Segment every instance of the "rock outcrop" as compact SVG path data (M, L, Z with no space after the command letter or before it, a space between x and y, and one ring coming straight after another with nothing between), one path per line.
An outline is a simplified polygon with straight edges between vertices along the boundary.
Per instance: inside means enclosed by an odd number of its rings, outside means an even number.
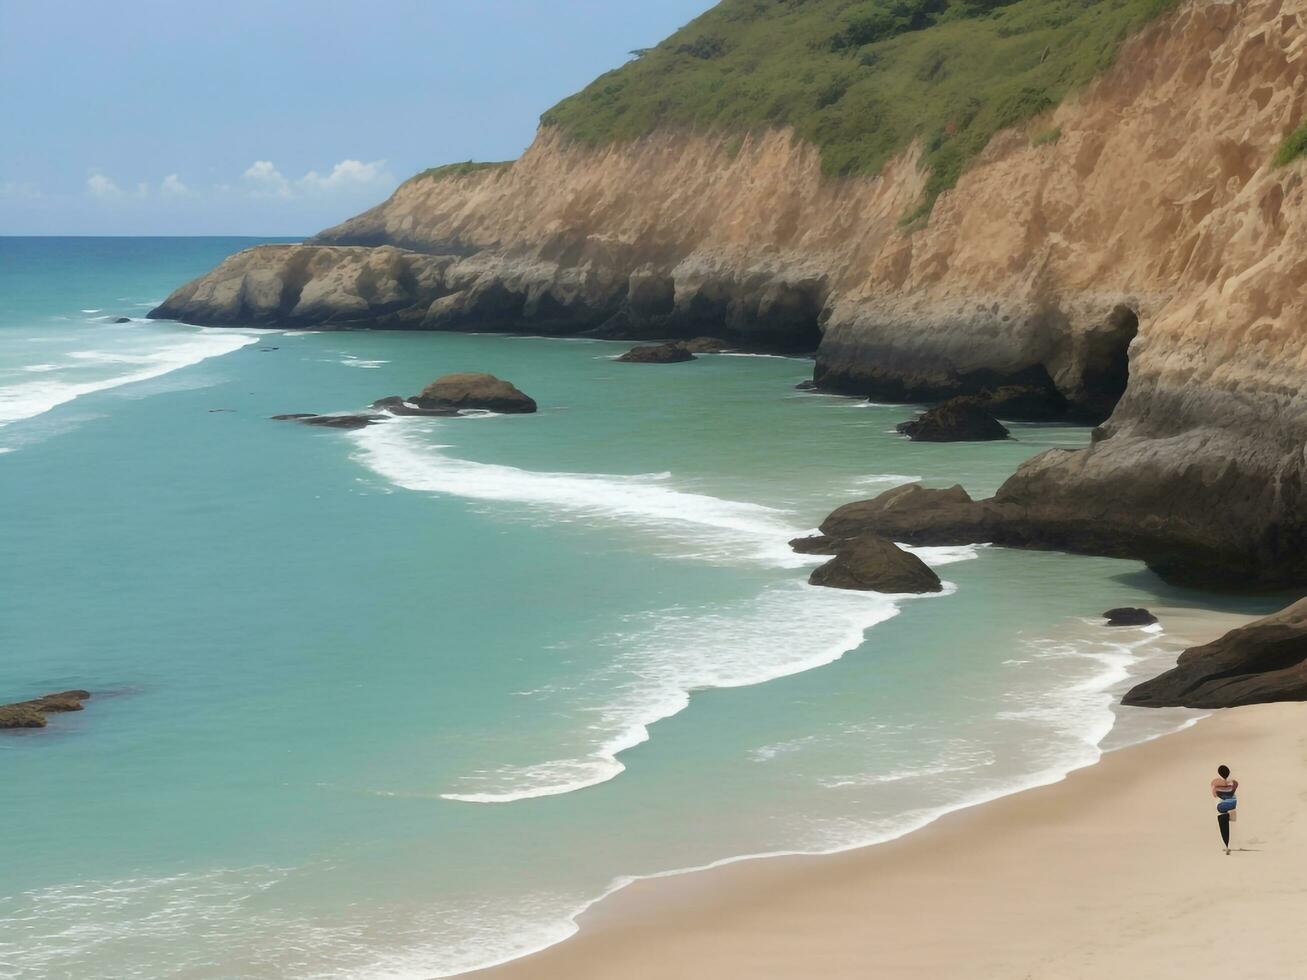
M91 697L90 692L83 690L69 690L50 694L39 698L0 706L0 729L41 728L47 725L46 714L79 711L84 710L81 702Z
M272 416L272 420L298 422L309 426L349 430L357 430L382 421L384 416L377 414L349 414L321 415L313 413L289 413Z
M876 177L829 178L817 150L784 129L738 134L667 130L624 142L595 145L544 126L530 149L513 165L413 178L383 203L300 246L266 246L240 254L172 295L154 314L196 322L493 329L635 338L688 338L711 332L741 346L818 352L813 378L823 390L917 403L1016 388L1050 393L1069 418L1103 424L1091 449L1047 452L1026 464L982 510L1001 512L1000 534L1007 542L1143 558L1176 580L1274 585L1307 582L1307 265L1307 163L1274 164L1276 147L1307 115L1307 0L1186 0L1127 42L1101 78L1036 121L1056 139L1035 139L1035 127L1000 132L924 219L903 225L926 189L920 144L891 159Z
M841 545L833 558L813 571L809 580L810 584L836 588L889 593L928 593L941 591L942 585L937 575L917 556L900 548L890 540L874 536L867 536Z
M1158 618L1147 609L1138 607L1119 607L1108 610L1102 614L1108 627L1140 627L1154 624L1158 622Z
M664 343L666 344L635 346L617 358L618 362L631 363L657 364L676 363L696 360L695 355L684 346L674 343Z
M1174 669L1132 688L1123 699L1123 704L1149 707L1182 706L1196 708L1219 708L1258 703L1307 700L1307 598L1279 612L1231 631L1210 643L1182 652Z
M502 413L535 413L538 403L510 383L487 373L466 372L444 375L433 382L409 400L421 409L444 410L480 409Z
M1004 440L1010 437L1010 431L997 421L980 399L972 397L956 397L928 409L915 418L896 425L897 431L915 441L939 442Z

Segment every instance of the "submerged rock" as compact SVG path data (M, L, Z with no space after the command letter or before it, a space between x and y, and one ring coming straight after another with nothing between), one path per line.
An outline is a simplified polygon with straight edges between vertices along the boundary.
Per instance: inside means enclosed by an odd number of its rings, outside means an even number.
M915 441L945 442L958 441L991 441L1009 438L1010 432L998 422L978 398L960 397L946 401L927 410L916 418L899 424L896 430Z
M1172 669L1131 689L1121 701L1127 705L1158 707L1180 706L1196 708L1219 708L1258 703L1307 700L1307 598L1276 613L1229 632L1213 642L1186 650Z
M451 408L423 408L399 396L387 396L372 403L372 408L382 410L396 416L427 416L446 417L458 415L458 410Z
M809 579L810 584L837 588L892 593L924 593L941 591L942 585L937 575L917 556L903 550L885 537L867 536L843 544L833 559L814 570Z
M36 699L4 705L0 705L0 729L33 728L45 727L47 723L45 715L51 713L79 711L83 710L82 701L91 698L90 692L78 689L48 694Z
M509 382L487 373L466 372L445 375L430 384L418 395L408 400L422 409L478 409L504 413L533 413L537 411L537 403Z
M1151 625L1158 622L1158 618L1145 608L1133 607L1118 607L1106 611L1103 615L1107 621L1106 625L1112 627L1134 627Z
M107 322L114 324L122 324L131 322L130 318L121 316L110 318Z
M817 390L817 383L811 379L807 379L796 384L794 388L801 391L808 391Z
M384 416L373 414L320 415L311 413L291 413L270 417L274 420L294 421L313 426L351 430L363 428L383 420Z
M645 363L654 364L675 363L696 360L695 355L685 347L676 343L664 343L666 344L635 346L616 359L625 363Z

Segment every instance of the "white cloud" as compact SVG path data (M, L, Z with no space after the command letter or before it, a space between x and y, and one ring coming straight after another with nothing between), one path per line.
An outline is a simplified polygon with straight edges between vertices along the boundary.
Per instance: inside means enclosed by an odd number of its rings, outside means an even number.
M286 197L290 196L290 188L289 183L272 162L264 160L254 162L244 173L243 177L252 193L258 196L275 196Z
M270 160L255 161L243 174L246 188L256 196L296 197L304 195L344 194L385 189L396 183L396 178L386 168L385 159L367 162L351 159L338 162L326 175L313 170L294 180L286 178Z
M193 192L180 178L178 174L173 173L165 176L160 185L160 192L162 196L169 198L183 198L193 196Z
M311 170L296 182L307 191L319 192L331 192L367 189L395 183L395 177L385 169L386 160L366 162L350 159L346 159L336 164L328 175L323 176Z
M108 201L121 199L124 195L122 189L110 178L100 173L94 173L86 180L86 189L88 193L99 199Z

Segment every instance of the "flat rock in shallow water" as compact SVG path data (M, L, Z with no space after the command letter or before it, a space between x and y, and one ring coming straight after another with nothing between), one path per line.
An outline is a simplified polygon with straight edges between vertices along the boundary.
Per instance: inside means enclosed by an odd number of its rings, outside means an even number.
M635 346L616 359L625 363L636 363L659 364L685 362L697 359L693 353L685 347L676 343L665 343L667 344Z
M465 372L445 375L432 382L419 394L407 400L422 409L477 409L503 413L533 413L537 411L537 403L509 382L487 373Z
M941 591L942 585L937 575L917 556L901 549L890 540L873 535L842 543L839 551L833 559L814 570L809 580L810 584L836 588L893 593L924 593Z
M948 400L927 410L916 418L899 424L896 430L915 441L943 442L960 441L991 441L1009 438L1010 432L997 421L981 401L967 396Z
M1134 627L1151 625L1158 622L1158 618L1145 608L1131 607L1120 607L1108 610L1103 615L1107 621L1105 625L1113 627Z
M372 408L382 410L397 416L423 416L444 417L457 416L459 410L451 408L423 408L399 396L387 396L372 403Z
M295 421L307 425L350 430L363 428L383 420L385 416L371 414L321 415L310 413L291 413L270 417L274 420Z
M48 713L79 711L83 710L82 701L91 697L90 692L83 690L71 690L49 694L32 700L4 705L0 705L0 729L35 728L45 727L47 723L45 716Z
M1211 643L1185 650L1174 668L1131 689L1122 700L1122 704L1153 707L1219 708L1258 703L1307 700L1307 598L1273 614L1231 631Z

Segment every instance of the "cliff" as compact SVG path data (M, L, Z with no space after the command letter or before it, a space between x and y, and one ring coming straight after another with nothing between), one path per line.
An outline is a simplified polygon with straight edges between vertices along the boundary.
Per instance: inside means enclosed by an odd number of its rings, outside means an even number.
M722 335L753 346L816 351L815 380L827 390L918 402L1010 383L1057 391L1078 419L1105 420L1090 450L1046 453L1024 466L995 497L1014 543L1145 557L1174 579L1242 585L1307 581L1307 403L1301 390L1307 374L1307 214L1302 161L1276 164L1277 147L1307 115L1307 0L1187 1L1114 48L1109 68L1058 104L988 137L951 187L940 188L940 134L922 134L869 174L834 174L807 122L740 133L678 125L604 143L551 124L513 165L435 171L404 183L388 201L300 245L246 251L173 294L153 315L204 323L255 322L650 336ZM928 43L926 29L872 47Z

